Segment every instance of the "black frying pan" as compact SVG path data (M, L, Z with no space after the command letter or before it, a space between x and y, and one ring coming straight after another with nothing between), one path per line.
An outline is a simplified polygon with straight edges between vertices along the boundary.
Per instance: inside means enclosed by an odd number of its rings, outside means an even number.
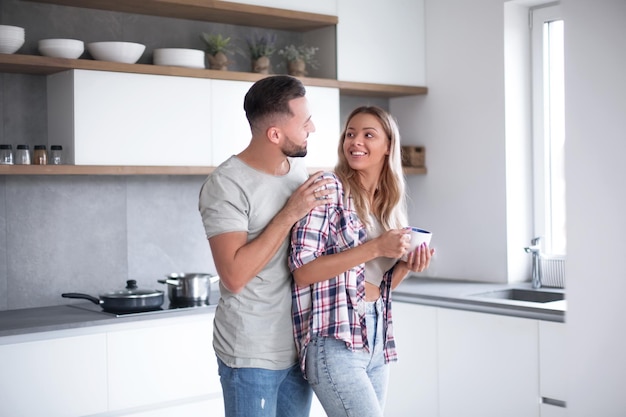
M85 299L101 306L104 311L115 313L125 313L149 311L156 310L160 308L164 301L164 292L159 290L148 290L138 289L135 280L128 280L126 288L122 290L109 292L99 295L99 298L87 294L79 293L63 293L62 297L66 298Z

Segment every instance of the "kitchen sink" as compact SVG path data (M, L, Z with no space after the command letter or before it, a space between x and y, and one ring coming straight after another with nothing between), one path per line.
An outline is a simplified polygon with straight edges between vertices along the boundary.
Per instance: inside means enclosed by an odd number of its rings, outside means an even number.
M500 299L507 300L531 302L540 303L544 303L556 301L560 301L565 299L565 294L561 292L513 288L515 289L508 289L498 290L474 294L471 296L475 297Z

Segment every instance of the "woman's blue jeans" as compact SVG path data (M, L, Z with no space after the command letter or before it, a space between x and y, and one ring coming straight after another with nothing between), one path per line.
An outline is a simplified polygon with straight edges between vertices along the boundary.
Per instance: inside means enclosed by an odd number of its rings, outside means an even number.
M312 398L312 392L310 386L304 378L298 364L284 370L270 370L258 368L230 368L218 358L218 367L223 393L225 412L225 417L309 417Z
M366 320L369 345L371 352L362 349L353 352L347 348L345 342L329 337L314 337L308 347L306 359L307 378L325 411L329 417L382 417L383 413L389 374L389 368L384 362L383 348L384 344L382 322L382 304L380 299L375 303L366 303Z

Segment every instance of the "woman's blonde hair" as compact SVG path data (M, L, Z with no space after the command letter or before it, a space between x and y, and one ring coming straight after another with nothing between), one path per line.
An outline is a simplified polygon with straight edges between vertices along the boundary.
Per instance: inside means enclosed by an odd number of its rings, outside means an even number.
M338 162L335 168L335 172L343 184L347 196L352 196L359 218L366 226L370 225L368 214L372 214L378 219L385 230L403 227L407 225L407 213L405 191L406 186L401 161L400 136L396 120L385 110L376 106L361 106L352 111L347 120L339 141L338 152ZM371 207L367 193L360 181L359 175L349 165L343 151L343 146L347 128L352 118L359 114L370 114L379 120L387 137L390 142L389 151L382 169L378 186L375 192Z

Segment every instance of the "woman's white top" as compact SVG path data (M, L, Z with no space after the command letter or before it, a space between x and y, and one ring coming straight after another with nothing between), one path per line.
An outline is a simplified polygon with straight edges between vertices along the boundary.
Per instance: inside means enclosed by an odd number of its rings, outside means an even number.
M384 274L398 261L394 258L383 257L379 257L365 263L365 281L376 286L380 286ZM370 226L366 227L367 233L367 240L373 239L385 232L382 226L376 217L370 214L369 222Z

